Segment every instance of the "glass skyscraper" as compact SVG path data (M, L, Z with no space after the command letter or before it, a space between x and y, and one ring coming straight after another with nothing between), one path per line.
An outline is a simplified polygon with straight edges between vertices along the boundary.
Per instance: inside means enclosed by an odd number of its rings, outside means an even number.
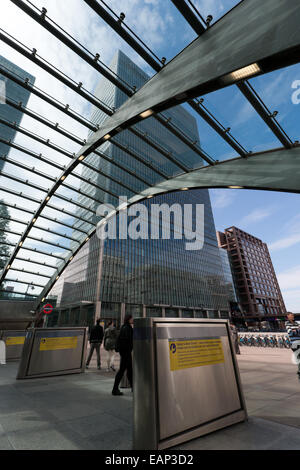
M9 79L1 73L1 68L9 72L24 81L27 78L32 85L35 81L35 77L11 62L2 56L0 56L0 118L6 121L20 125L24 113L7 104L7 99L11 100L14 104L18 105L21 102L25 107L27 104L31 93L14 82L13 80ZM3 142L4 140L8 141L9 140L13 141L16 134L16 130L8 127L0 122L0 156L9 154L10 147ZM4 165L3 160L0 160L0 170L2 170Z
M64 310L61 324L67 324L71 309L78 309L77 304L93 304L102 318L117 318L122 308L135 315L196 316L217 316L221 310L228 312L231 293L224 278L208 190L203 189L168 193L141 202L150 212L152 204L179 204L182 209L184 204L192 204L195 213L196 204L204 204L204 244L202 250L190 251L185 249L185 239L168 239L106 240L102 243L96 236L92 237L74 258L50 293ZM108 142L100 148L111 162L93 153L84 161L100 170L101 174L92 171L90 167L84 167L82 175L94 182L95 187L83 182L80 188L92 198L81 195L77 198L86 209L82 209L77 213L83 218L95 220L88 208L96 209L101 201L119 207L118 194L129 198L135 194L128 187L133 187L137 193L161 180L163 174L175 175L180 173L180 169L176 164L161 157L160 152L132 132L127 129L114 138L114 143ZM192 168L199 164L199 157L154 118L150 117L135 126L142 135L146 135L157 147L161 147L178 161ZM118 51L109 67L126 82L139 88L148 80L148 76L122 52ZM199 138L196 120L183 106L177 106L163 114L190 138L199 143ZM116 108L120 107L128 97L107 80L102 79L95 92L96 96L110 106ZM95 108L92 113L91 121L100 125L107 118L103 112ZM145 162L151 162L157 171L150 169L141 161L133 158L132 154L137 155ZM131 171L131 176L113 164L118 162ZM76 229L84 228L85 221L76 221ZM171 218L174 231L179 229ZM131 155L125 152L125 147Z

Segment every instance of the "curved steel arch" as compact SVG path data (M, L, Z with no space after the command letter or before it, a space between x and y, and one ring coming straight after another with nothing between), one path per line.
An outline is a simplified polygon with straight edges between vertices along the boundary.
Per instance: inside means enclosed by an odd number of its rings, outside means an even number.
M108 117L102 128L95 133L76 155L44 198L24 233L21 241L25 240L34 225L34 221L48 205L48 201L60 187L67 176L72 174L77 165L87 156L96 150L103 143L123 130L143 120L143 112L149 110L154 115L173 106L189 100L195 97L224 87L236 82L233 72L257 63L257 71L261 74L298 62L300 47L300 11L296 2L288 0L265 0L262 5L261 0L252 0L243 2L191 44L152 78L122 106L112 115ZM270 189L299 192L299 183L295 175L300 164L299 147L289 150L282 150L242 157L217 164L210 159L206 159L211 166L198 169L162 182L155 186L146 190L130 199L130 204L159 193L176 190L186 187L217 187L240 186L251 189ZM68 260L64 259L64 263L44 289L40 297L47 294L58 277L79 250L95 231L94 226L77 249ZM21 247L17 246L10 258L0 282L4 280L9 267L17 255ZM279 172L269 171L275 163ZM232 50L238 51L235 56L231 56Z

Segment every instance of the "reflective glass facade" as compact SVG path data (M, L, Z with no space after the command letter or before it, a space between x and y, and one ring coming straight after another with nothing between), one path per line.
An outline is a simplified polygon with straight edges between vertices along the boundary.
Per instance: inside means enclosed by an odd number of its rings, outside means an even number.
M230 294L230 302L237 302L237 298L234 283L229 255L226 249L220 248L220 254L221 258L224 277L225 284L227 287Z
M20 125L23 116L23 112L19 111L5 103L4 102L7 98L11 100L16 104L22 102L23 106L26 106L30 96L30 92L21 87L17 84L0 73L0 118L6 121ZM34 84L35 78L27 72L14 64L2 56L0 56L0 66L24 80L28 78L31 84ZM14 140L16 132L16 130L12 129L1 123L0 124L0 156L8 154L10 149L2 140ZM4 166L4 162L0 159L0 171Z
M11 125L18 126L21 122L24 113L13 106L17 106L21 103L26 106L30 96L31 92L23 88L12 80L8 78L0 72L0 173L4 176L11 171L10 165L5 163L5 158L9 153L11 148L6 142L14 142L17 130L6 125L5 122ZM6 195L4 189L7 183L2 176L1 183L0 206L0 277L8 260L14 245L17 241L17 235L14 234L10 219L14 217L15 213L15 207L19 201L9 194ZM27 78L32 85L36 81L34 77L2 56L0 56L0 66L3 71L7 71L23 81ZM0 286L0 299L19 299L17 292L19 284L8 282ZM29 286L26 286L20 299L27 300L33 299L28 294ZM23 154L22 163L26 159ZM14 167L14 175L17 173ZM25 214L21 212L21 217ZM20 226L24 229L24 225ZM7 233L9 229L11 232Z
M178 310L174 313L171 306L180 307L186 317L192 316L191 311L185 308L209 309L216 311L229 308L231 286L226 284L222 268L222 263L217 242L209 194L207 190L190 190L171 193L157 196L142 203L150 215L153 204L178 204L183 211L183 204L192 204L194 218L196 204L204 204L205 224L203 250L191 251L185 249L186 239L174 239L174 232L181 230L171 217L171 239L107 240L103 243L95 236L81 249L52 290L51 295L56 296L58 305L70 305L82 301L102 302L101 316L114 316L118 311L117 305L125 302L127 310L132 308L135 314L142 314L141 304L148 306L143 314L154 316L153 309L161 314L161 309L154 305L166 306L165 316L177 316ZM108 157L133 171L133 175L129 175L114 165L95 154L91 155L85 160L96 169L101 170L102 174L97 173L89 168L83 166L82 175L95 183L98 187L85 183L81 183L81 189L97 201L81 195L77 199L85 206L95 211L100 201L112 204L117 207L119 203L117 195L130 197L135 194L124 186L128 186L139 192L147 186L141 179L153 185L162 179L159 174L128 154L117 145L108 142L100 149ZM167 152L172 152L172 158L190 167L202 166L198 156L157 121L154 117L150 117L135 127ZM147 143L128 130L117 135L116 142L138 155L160 172L172 175L178 174L181 169L175 163L162 158L160 153ZM147 75L120 51L116 55L110 67L127 82L139 88L148 80ZM199 138L196 121L181 105L163 114L195 141L199 142ZM128 97L106 80L101 80L95 94L109 105L116 108L122 105ZM92 112L91 120L100 125L107 118L98 108ZM82 217L95 221L95 216L88 210L81 209L77 212ZM76 228L85 228L85 222L78 220ZM113 312L109 313L109 309L114 303Z

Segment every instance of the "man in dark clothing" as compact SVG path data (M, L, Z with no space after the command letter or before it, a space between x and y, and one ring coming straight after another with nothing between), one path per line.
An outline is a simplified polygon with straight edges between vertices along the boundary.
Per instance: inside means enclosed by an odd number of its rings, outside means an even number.
M100 320L98 319L95 326L91 329L89 341L90 343L90 350L88 358L86 364L86 368L88 368L91 359L93 354L94 350L96 350L97 358L97 366L99 370L101 369L100 348L103 339L104 331L103 333L103 328L100 324Z
M294 314L291 312L287 312L287 320L285 323L286 330L288 334L290 341L291 345L291 349L293 352L294 357L294 361L298 366L298 370L297 372L300 378L300 326L299 322L294 320Z
M125 316L124 323L121 328L119 336L117 340L115 350L120 353L121 359L120 364L120 368L116 375L114 384L112 392L113 395L124 395L118 388L123 376L126 369L127 371L127 377L132 389L132 361L133 339L133 328L132 330L133 319L132 315L129 314Z

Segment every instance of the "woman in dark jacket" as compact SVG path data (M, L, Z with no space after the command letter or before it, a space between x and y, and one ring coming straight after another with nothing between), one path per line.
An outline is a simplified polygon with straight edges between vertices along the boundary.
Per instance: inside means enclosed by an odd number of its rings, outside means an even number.
M118 388L123 376L126 369L127 371L127 377L132 389L132 360L133 338L133 330L132 326L133 322L133 317L129 314L125 316L124 323L121 328L119 336L116 343L116 351L119 352L121 357L120 368L116 375L114 385L112 392L113 395L124 395Z

